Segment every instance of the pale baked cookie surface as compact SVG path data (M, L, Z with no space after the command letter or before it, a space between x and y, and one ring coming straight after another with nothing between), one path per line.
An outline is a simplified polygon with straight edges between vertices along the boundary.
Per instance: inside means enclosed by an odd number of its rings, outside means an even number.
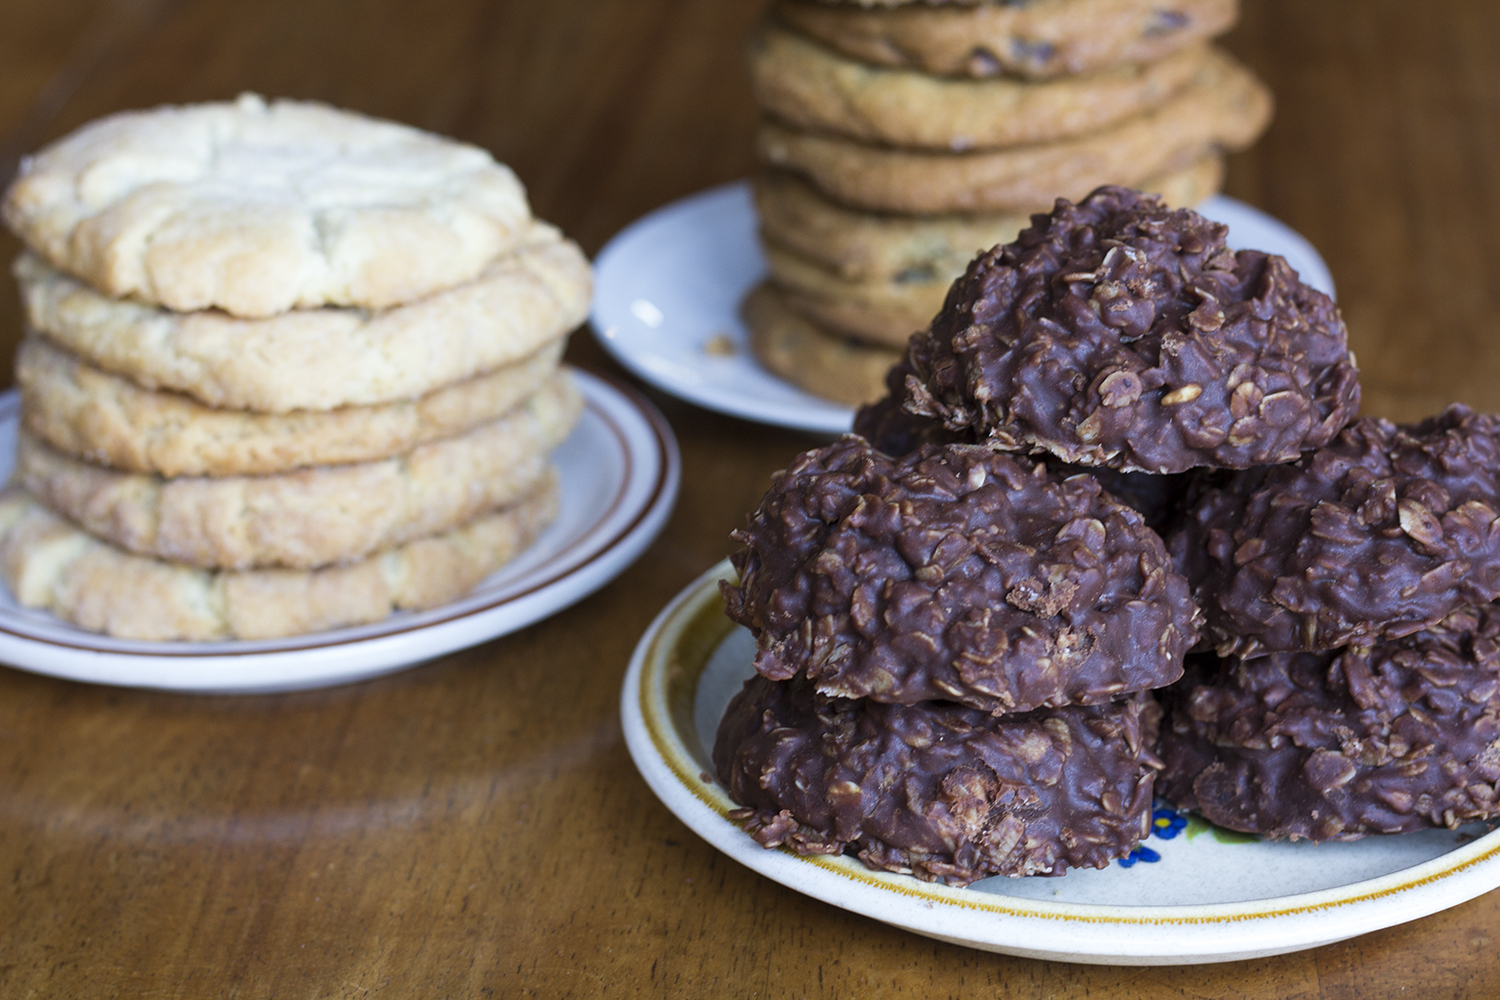
M156 641L194 641L274 638L378 621L396 610L430 608L461 596L529 545L555 517L559 500L555 475L548 471L524 498L444 532L410 541L351 564L312 570L272 569L241 571L204 570L126 552L94 537L65 521L14 485L0 493L0 575L20 604L44 609L87 630L125 638Z
M797 175L772 169L755 178L754 193L761 231L766 240L781 244L848 282L919 280L945 277L949 282L960 275L976 254L997 244L1011 242L1031 221L1027 212L914 216L854 210L832 201ZM1142 181L1139 189L1160 194L1170 206L1190 207L1220 190L1223 176L1223 156L1213 153L1187 168Z
M1225 53L1215 50L1191 82L1158 106L1104 129L1084 136L1002 150L961 153L939 153L895 149L799 130L767 120L757 133L757 152L764 163L801 173L835 200L871 210L921 214L1049 210L1057 197L1080 199L1102 184L1133 186L1148 178L1186 166L1215 151L1240 149L1254 140L1270 120L1272 100L1266 87Z
M887 371L902 358L901 352L893 348L856 342L822 329L787 306L777 288L762 284L747 296L741 310L749 328L752 353L768 370L810 393L832 401L852 406L873 401L885 395L884 378Z
M515 363L568 333L586 318L592 285L588 261L577 247L548 225L532 223L520 247L488 263L476 279L411 304L378 311L333 307L292 311L264 319L240 319L212 309L182 314L128 300L112 299L26 253L14 265L28 324L70 351L146 387L176 390L217 408L280 412L302 409L321 410L415 398L445 385Z
M23 395L23 421L29 432L58 450L95 464L171 477L258 475L317 465L363 462L390 457L432 440L459 434L499 417L531 395L556 370L565 342L557 339L523 360L443 387L417 399L328 410L271 414L211 408L181 393L146 389L126 378L103 371L36 335L24 339L17 355L16 378Z
M581 396L566 374L560 374L513 412L456 437L424 444L403 455L381 461L305 469L279 475L170 479L91 466L49 448L22 432L18 445L16 478L33 497L95 535L129 551L204 568L244 569L277 566L305 569L352 561L419 537L447 530L523 496L544 476L549 450L568 436L581 411Z
M1208 57L1206 43L1196 43L1148 64L1122 64L1089 75L1034 82L1001 77L981 80L937 77L923 72L874 66L851 58L769 20L757 27L749 45L753 88L759 105L776 117L801 128L834 133L862 141L906 147L959 151L1049 141L1094 131L1153 106L1187 83Z
M89 124L25 160L1 207L6 222L40 255L112 296L128 296L183 312L216 307L237 316L258 317L327 304L379 308L410 302L476 278L492 260L514 248L527 232L530 215L524 190L514 174L483 150L415 129L310 102L273 101L246 94L236 101L120 113Z
M853 5L794 0L777 0L772 13L799 30L858 59L878 65L910 68L942 76L990 77L1004 74L1036 79L1084 73L1127 62L1150 62L1199 39L1206 39L1230 28L1238 13L1238 0L1032 0L1026 3L987 2L957 4L891 3Z

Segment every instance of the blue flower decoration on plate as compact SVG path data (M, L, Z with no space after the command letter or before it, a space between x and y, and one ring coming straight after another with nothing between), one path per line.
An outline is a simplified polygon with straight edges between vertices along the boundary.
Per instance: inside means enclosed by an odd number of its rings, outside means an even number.
M1154 863L1160 861L1161 857L1159 853L1150 848L1143 846L1137 846L1128 857L1117 860L1122 867L1130 868L1138 862Z
M1159 806L1153 810L1151 826L1151 833L1163 839L1169 840L1174 839L1186 828L1188 822L1186 817L1170 807Z
M1188 825L1187 818L1169 806L1158 806L1153 810L1149 834L1168 840L1175 839ZM1120 865L1127 868L1133 867L1137 862L1154 863L1160 861L1161 855L1156 851L1141 844L1135 848L1129 856L1117 860Z

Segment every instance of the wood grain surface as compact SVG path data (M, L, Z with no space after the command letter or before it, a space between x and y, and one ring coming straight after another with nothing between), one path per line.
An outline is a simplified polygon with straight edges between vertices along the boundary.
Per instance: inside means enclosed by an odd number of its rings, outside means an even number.
M663 535L637 564L593 597L527 630L384 679L325 691L261 697L191 697L83 686L0 669L0 997L732 997L1297 998L1494 997L1500 977L1500 895L1490 894L1444 913L1337 945L1269 960L1185 968L1127 969L1049 963L991 955L925 940L807 899L731 863L683 827L652 796L628 760L617 719L619 684L635 639L670 596L728 551L727 535L807 437L732 421L653 394L680 436L686 472L679 507ZM754 116L739 50L757 0L7 0L0 4L0 172L21 154L93 117L123 108L234 96L239 91L316 98L458 136L491 148L527 181L536 209L594 251L624 223L672 199L748 173ZM1414 419L1452 400L1500 410L1500 7L1491 0L1249 0L1228 45L1268 80L1279 100L1275 124L1256 148L1231 160L1229 191L1292 224L1329 260L1363 371L1367 412ZM0 355L8 356L20 332L15 293L0 282ZM587 369L613 370L587 333L577 336L569 356Z

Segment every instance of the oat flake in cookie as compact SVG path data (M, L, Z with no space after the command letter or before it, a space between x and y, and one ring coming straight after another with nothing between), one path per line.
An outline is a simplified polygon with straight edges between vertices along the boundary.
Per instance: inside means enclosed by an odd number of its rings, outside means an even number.
M853 432L865 438L877 449L893 456L905 455L923 444L973 443L972 441L944 427L941 422L932 418L911 413L902 408L906 378L914 374L908 358L904 357L885 372L884 383L887 391L885 396L857 409L853 424Z
M1373 833L1397 833L1437 826L1451 827L1500 814L1495 791L1500 778L1500 609L1490 606L1458 610L1433 628L1396 640L1329 653L1289 653L1244 660L1191 659L1189 679L1173 688L1160 744L1166 768L1157 781L1159 794L1183 808L1196 810L1217 825L1270 837L1347 840Z
M961 886L990 875L1062 874L1069 867L1101 867L1126 854L1148 833L1156 759L1152 751L1160 711L1149 695L1100 706L1072 707L1001 718L952 704L895 705L821 697L803 677L782 683L755 676L731 702L718 731L713 757L718 776L743 809L733 814L764 847L787 845L802 854L834 854L852 848L868 866Z
M1283 258L1249 250L1231 251L1225 245L1227 228L1187 210L1169 210L1152 196L1106 186L1076 205L1060 200L1050 216L1039 216L1016 240L978 257L950 291L943 310L908 349L916 377L908 380L904 406L1002 450L1045 451L1077 464L1153 473L1176 473L1200 466L1238 468L1290 461L1330 440L1358 411L1359 387L1342 320L1330 299L1303 284Z
M1405 635L1433 625L1462 605L1489 603L1500 595L1500 420L1456 404L1437 416L1408 427L1366 417L1349 426L1329 445L1290 465L1250 470L1200 482L1181 528L1168 539L1180 567L1192 582L1208 620L1208 635L1222 654L1252 655L1267 651L1322 650Z
M755 632L759 646L755 668L770 679L785 680L804 670L822 694L900 703L946 698L998 714L1048 706L1098 703L1170 683L1180 675L1183 654L1197 639L1199 619L1185 580L1172 569L1164 546L1136 512L1105 496L1091 476L1061 480L1040 466L973 445L927 445L897 460L876 450L860 437L847 436L829 446L805 453L777 478L744 529L734 535L746 547L732 557L741 582L724 586L727 614Z
M856 413L853 432L864 437L879 450L895 456L907 454L924 443L944 444L965 442L934 419L904 412L900 407L904 379L913 371L904 359L886 372L887 395L878 401L862 406ZM1175 524L1192 475L1180 474L1163 476L1072 465L1047 457L1047 467L1062 478L1083 474L1092 476L1107 494L1140 513L1148 526L1162 535Z

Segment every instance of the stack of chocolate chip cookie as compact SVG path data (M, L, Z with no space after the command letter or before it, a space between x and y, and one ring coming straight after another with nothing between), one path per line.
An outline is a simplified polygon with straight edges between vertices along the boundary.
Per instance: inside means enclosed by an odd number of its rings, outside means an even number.
M98 632L167 641L274 637L378 620L397 609L428 607L458 596L529 543L554 516L559 496L548 456L579 418L582 398L558 364L566 336L586 316L591 274L579 249L531 216L521 183L483 150L320 105L245 96L236 101L121 114L90 124L27 160L3 203L4 219L28 246L15 265L30 331L17 360L24 409L14 481L0 497L0 573L16 598Z
M1146 691L1176 681L1201 621L1185 580L1172 567L1164 544L1135 511L1112 498L1089 476L1063 477L1037 462L974 445L927 444L897 459L853 435L799 457L775 482L738 538L746 547L733 558L740 580L724 587L727 613L756 634L758 674L730 704L719 729L713 756L719 777L743 809L735 814L759 843L811 853L855 852L868 866L961 885L985 876L1060 873L1069 867L1102 867L1127 854L1149 832L1159 709Z
M1162 193L1171 204L1194 204L1219 188L1223 152L1247 146L1263 129L1271 112L1268 92L1249 72L1206 41L1234 23L1235 0L1051 0L1022 4L977 0L959 2L778 0L751 40L754 92L766 115L756 145L765 169L754 190L771 278L743 304L754 351L767 368L815 393L847 404L871 401L911 333L925 326L976 251L1013 239L1032 212L1049 210L1057 196L1078 199L1102 184L1121 184Z
M1303 284L1280 257L1226 248L1224 227L1127 190L1105 187L1077 206L1062 203L1016 240L975 260L929 328L913 339L884 400L861 411L854 426L878 447L895 455L953 440L1045 457L1059 472L1096 480L1160 530L1205 617L1203 648L1188 657L1186 677L1166 690L1158 794L1225 827L1272 837L1347 839L1500 816L1500 518L1500 419L1457 406L1412 427L1358 418L1359 384L1342 321L1329 298Z

